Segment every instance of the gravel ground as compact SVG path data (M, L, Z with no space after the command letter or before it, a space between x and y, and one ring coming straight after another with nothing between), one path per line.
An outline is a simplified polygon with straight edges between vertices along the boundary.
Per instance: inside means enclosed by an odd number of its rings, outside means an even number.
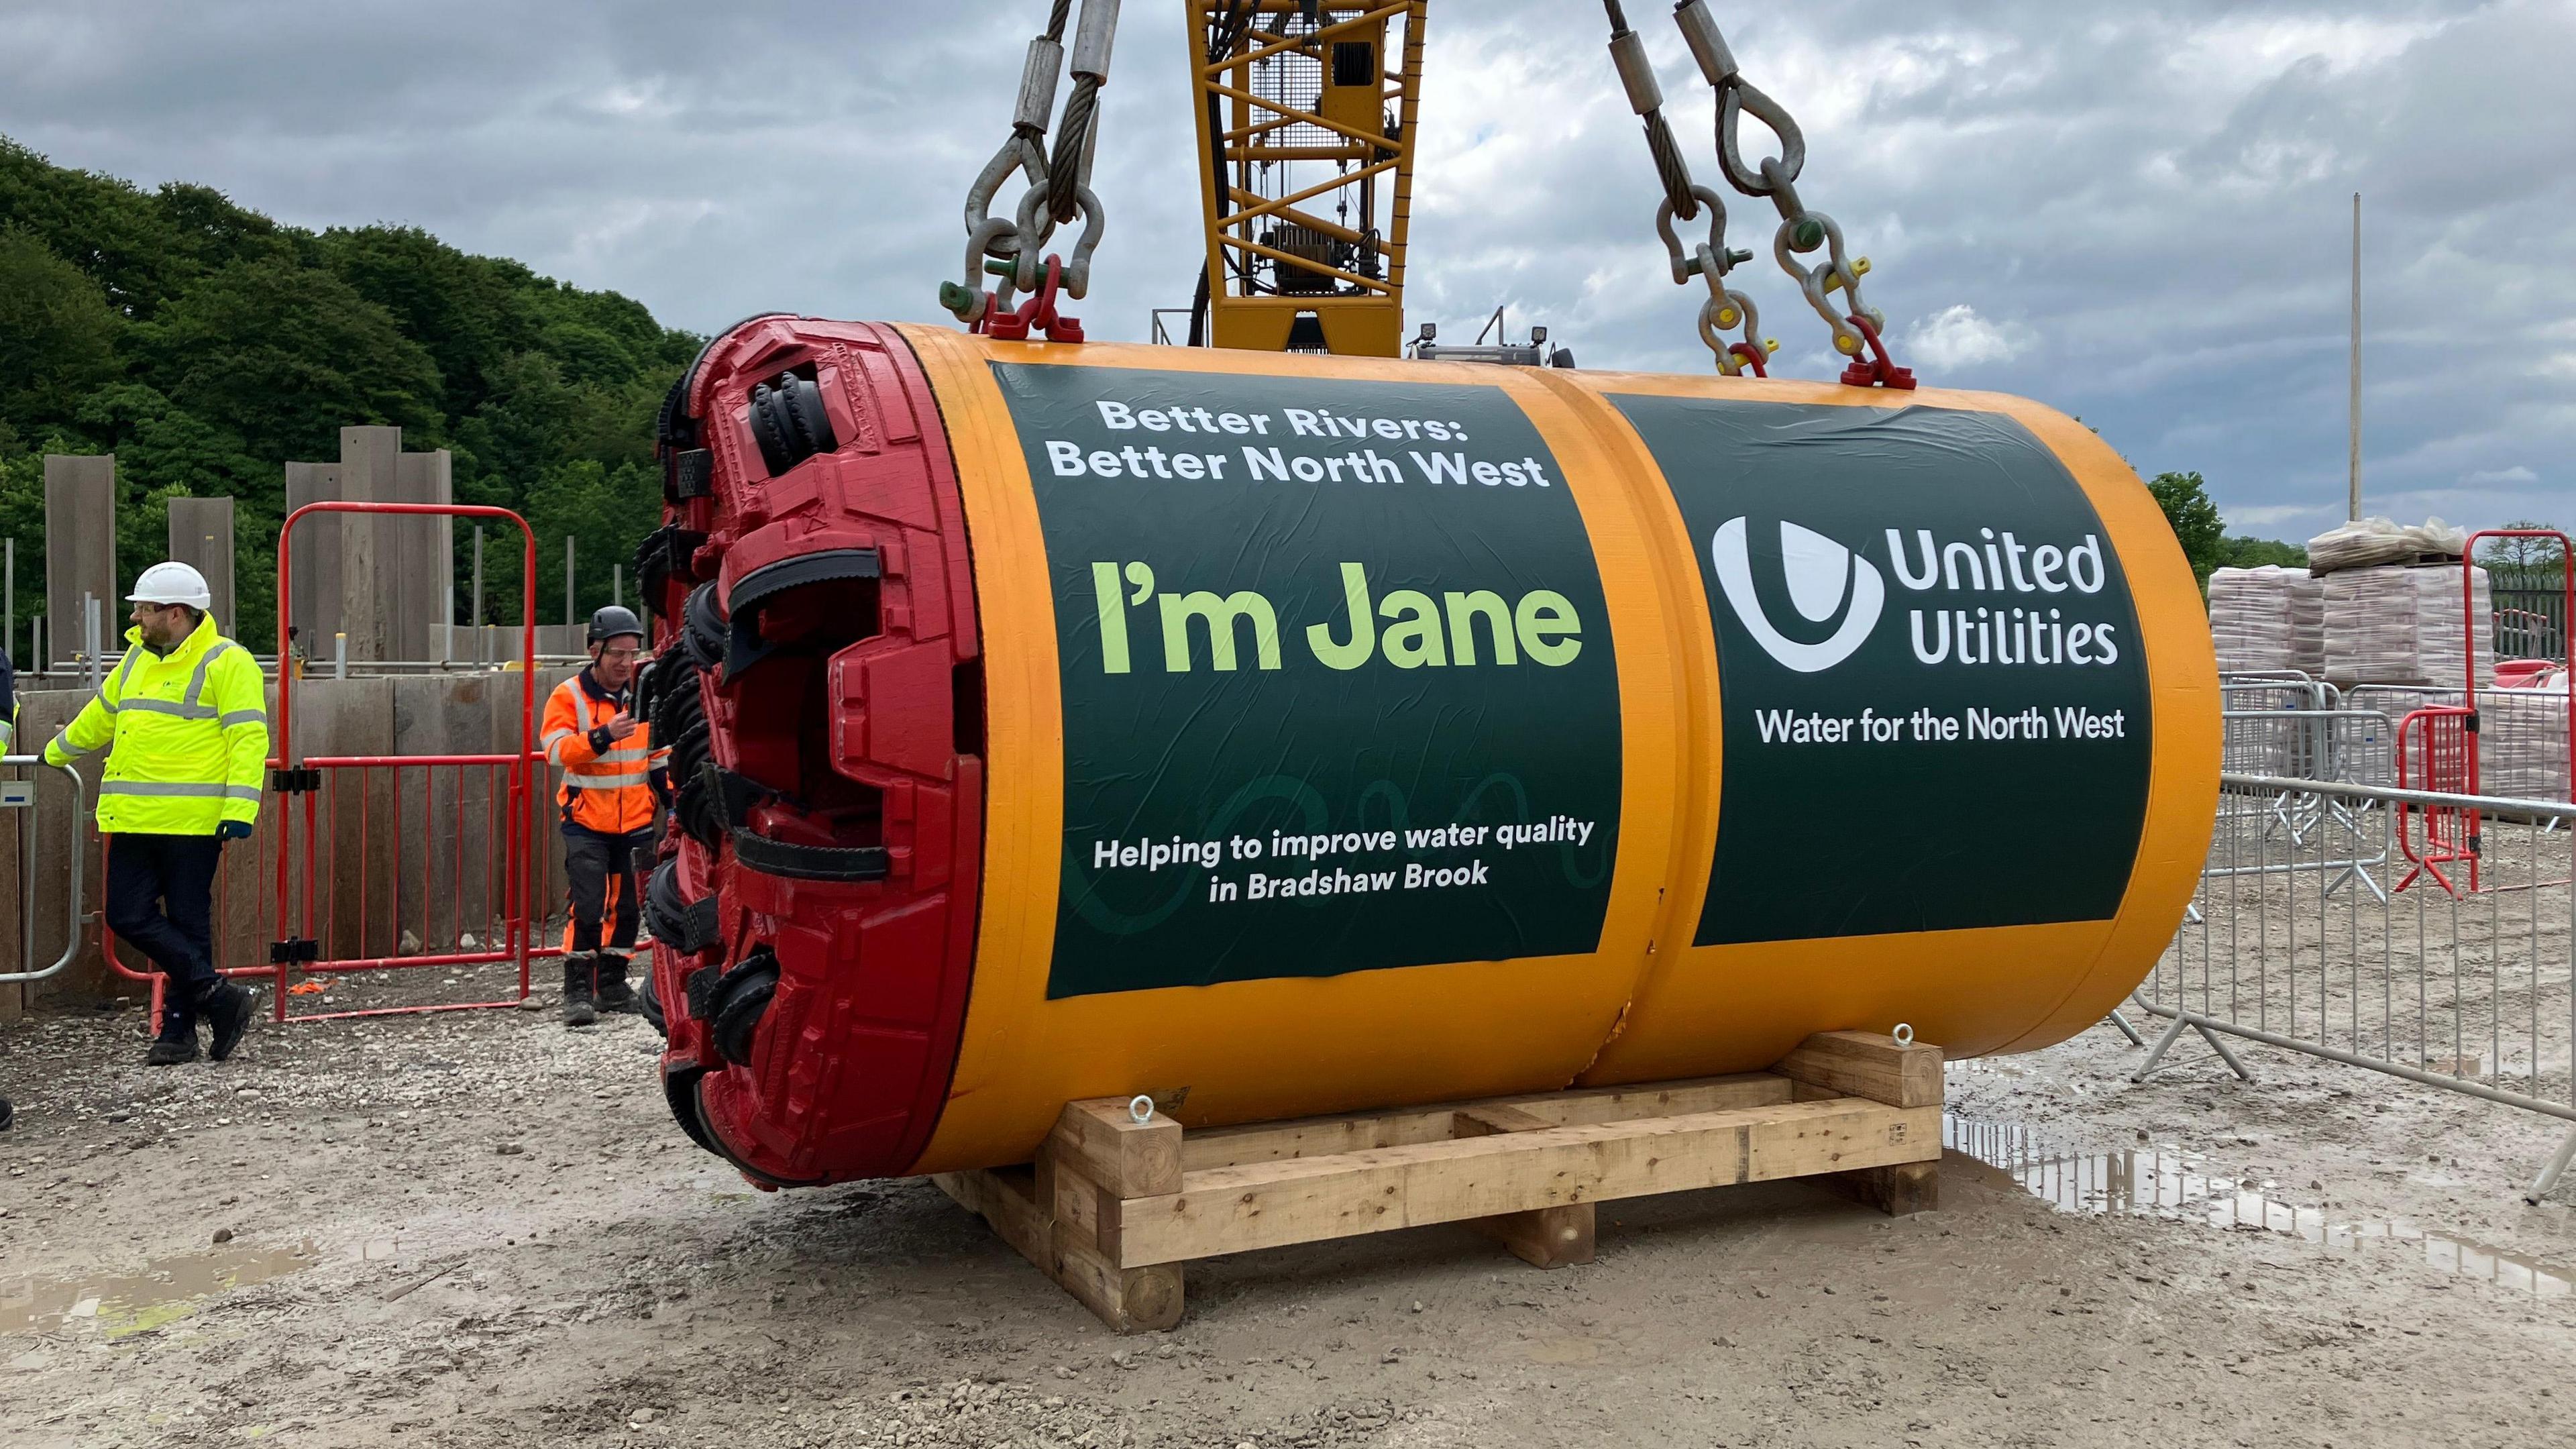
M2198 1046L2144 1086L2124 1080L2138 1053L2106 1028L2044 1053L1953 1069L1955 1133L2013 1169L1951 1153L1939 1212L1891 1221L1807 1184L1775 1184L1605 1206L1596 1265L1541 1273L1460 1228L1423 1229L1191 1265L1189 1317L1174 1332L1117 1339L928 1185L903 1181L785 1194L755 1193L671 1126L652 1078L654 1038L634 1017L574 1035L537 1009L258 1030L234 1062L149 1071L134 1010L0 1026L0 1078L20 1116L0 1151L0 1443L386 1445L1300 1445L2517 1445L2575 1442L2576 1222L2564 1202L2525 1207L2519 1186L2557 1140L2549 1122L2256 1047L2259 1086L2238 1085Z

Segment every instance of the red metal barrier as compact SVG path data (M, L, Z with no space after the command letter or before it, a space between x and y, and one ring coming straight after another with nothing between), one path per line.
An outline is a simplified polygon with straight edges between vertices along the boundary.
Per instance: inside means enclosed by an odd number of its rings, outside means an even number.
M536 716L535 538L527 522L510 509L482 505L317 502L292 511L281 526L277 601L279 677L273 784L281 793L303 795L302 896L300 914L292 908L294 814L291 804L279 812L285 827L276 867L279 934L271 948L276 1020L312 1020L512 1005L529 995L530 923L530 779ZM324 513L504 519L523 533L521 719L512 750L501 754L422 757L368 756L303 759L294 751L293 704L297 672L289 666L293 529L307 514ZM369 774L378 767L395 771L396 815L381 826L402 842L400 771L405 768L507 771L509 805L503 818L502 945L500 950L418 955L375 954L329 957L316 930L316 863L330 854L317 824L323 777L357 771L362 861L373 856L367 816ZM299 968L311 975L506 961L518 965L519 994L506 1000L289 1015L290 975ZM422 897L425 910L429 899L429 856L423 852ZM435 780L429 780L424 807L436 801ZM369 894L361 888L359 906L364 912ZM461 805L465 793L461 775L456 796Z
M2457 794L2475 794L2475 711L2466 707L2438 706L2413 711L2399 720L2395 753L2398 788ZM2428 876L2456 899L2462 892L2442 867L2464 861L2468 864L2468 891L2479 890L2480 814L2472 808L2396 803L2394 831L2403 854L2414 866L2393 889L2403 892L2421 876Z
M2475 707L2483 684L2477 674L2481 648L2492 641L2481 636L2475 611L2476 556L2479 541L2491 538L2542 538L2556 541L2561 558L2563 595L2567 612L2562 616L2576 627L2576 545L2565 532L2552 528L2505 528L2482 530L2471 535L2463 551L2462 562L2465 658L2465 702ZM2572 800L2576 800L2576 667L2560 671L2570 711L2568 784ZM2466 785L2462 793L2480 794L2479 721L2473 707L2467 722ZM2576 666L2576 654L2556 662L2564 666Z
M270 957L270 943L300 935L318 942L317 959L288 973L303 978L288 995L314 993L340 974L376 969L455 968L510 963L506 848L509 836L506 754L472 756L308 757L303 764L319 776L319 789L283 797L250 841L227 847L215 886L215 950L220 974L275 984L280 972ZM534 848L527 858L537 883L524 897L531 903L528 958L534 961L563 954L546 927L559 892L550 852ZM301 894L288 905L294 929L282 929L273 885L277 851L290 843L312 868L310 888L302 863L291 874ZM103 947L116 973L148 990L157 1031L164 979L156 971L131 969L116 956L116 939L102 926ZM506 999L415 1008L441 1010L512 1004ZM311 926L305 927L305 900L312 905Z
M274 871L273 911L263 913L258 936L269 944L267 962L217 967L225 977L265 977L273 985L273 1019L284 1022L515 1006L530 994L530 961L561 954L561 947L536 945L531 925L542 860L532 846L532 774L544 761L535 751L535 542L532 530L516 512L494 506L336 502L313 503L294 510L281 526L277 591L279 678L269 788L280 800L272 819L254 835L255 868ZM521 698L515 750L503 753L420 756L375 755L299 758L293 744L294 693L299 673L291 663L292 535L298 521L320 512L507 520L523 533ZM286 1010L297 972L313 978L371 971L506 963L518 966L518 993L504 999L295 1014ZM468 801L478 771L483 788L482 932L466 930ZM477 949L429 950L438 939L438 814L441 779L450 779L446 944L477 935ZM113 933L102 926L102 951L115 973L150 986L152 1028L157 1030L167 981L158 972L138 973L119 960ZM354 845L359 865L352 901L340 901L340 871L316 871ZM233 935L219 873L215 933L219 943ZM385 915L376 916L375 863L381 854L388 866ZM409 904L418 911L417 952L401 950ZM407 811L405 781L420 780L420 810ZM377 810L377 772L386 776L385 809ZM352 943L353 954L331 955L329 944ZM418 888L405 897L416 864ZM357 782L344 798L341 781Z
M534 940L526 866L535 859L526 796L502 782L529 767L531 756L489 755L307 757L302 766L316 774L318 788L303 792L302 899L293 920L296 933L277 932L280 943L311 942L314 959L245 969L243 974L267 973L278 979L277 1019L305 1020L509 1006L530 994L530 960L561 953ZM505 999L288 1015L285 1009L289 968L311 977L370 971L507 963L518 965L518 992ZM469 859L465 842L479 834L484 843L479 862ZM342 862L355 857L354 881Z
M2409 713L2399 722L2396 758L2398 787L2467 795L2483 794L2481 693L2493 687L2511 687L2507 672L2499 665L2495 682L2480 678L2479 662L2492 642L2480 629L2476 612L2477 552L2479 541L2491 538L2543 538L2557 541L2562 557L2562 583L2571 618L2576 618L2576 554L2566 533L2544 527L2482 530L2469 536L2462 557L2464 650L2463 706L2426 708ZM2394 809L2400 849L2414 866L2394 889L2405 890L2420 877L2428 877L2456 898L2462 892L2444 867L2467 863L2466 889L2473 894L2481 889L2481 813L2473 808L2399 804ZM2576 670L2561 670L2572 721L2576 719ZM2570 733L2568 780L2576 790L2576 730Z

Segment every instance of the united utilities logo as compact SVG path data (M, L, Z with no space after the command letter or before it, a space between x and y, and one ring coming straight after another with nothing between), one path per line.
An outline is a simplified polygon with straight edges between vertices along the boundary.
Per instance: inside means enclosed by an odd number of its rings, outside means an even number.
M1781 563L1790 603L1807 626L1824 626L1840 613L1843 620L1822 642L1801 642L1783 633L1766 614L1755 586L1746 536L1747 520L1740 516L1718 527L1711 544L1714 571L1737 617L1764 651L1783 667L1799 673L1822 673L1849 658L1862 646L1879 620L1885 601L1885 582L1875 566L1835 540L1790 522L1779 523Z

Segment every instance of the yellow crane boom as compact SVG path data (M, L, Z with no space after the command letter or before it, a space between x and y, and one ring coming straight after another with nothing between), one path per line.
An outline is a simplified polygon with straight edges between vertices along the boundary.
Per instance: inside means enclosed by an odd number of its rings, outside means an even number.
M1206 265L1202 285L1206 333L1194 312L1191 339L1225 347L1393 357L1401 352L1403 283L1427 0L1327 4L1324 0L1186 0L1193 32ZM1400 43L1400 61L1390 66L1389 43Z

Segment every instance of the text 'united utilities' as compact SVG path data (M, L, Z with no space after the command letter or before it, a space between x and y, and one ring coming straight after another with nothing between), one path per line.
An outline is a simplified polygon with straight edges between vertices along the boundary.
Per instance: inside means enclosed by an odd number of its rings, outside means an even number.
M1938 540L1931 529L1889 529L1885 532L1894 582L1912 593L1955 596L1908 610L1907 640L1919 664L2108 666L2119 662L2122 652L2116 624L2080 617L2108 584L2107 566L2097 534L2070 545L2024 543L2012 532L1979 527L1976 540ZM1879 567L1833 538L1785 520L1779 523L1780 563L1786 594L1799 622L1785 629L1767 613L1755 581L1745 517L1721 524L1711 539L1711 564L1721 591L1748 635L1774 662L1797 673L1820 673L1852 657L1872 636L1885 610L1888 584ZM1792 637L1829 627L1823 639Z

